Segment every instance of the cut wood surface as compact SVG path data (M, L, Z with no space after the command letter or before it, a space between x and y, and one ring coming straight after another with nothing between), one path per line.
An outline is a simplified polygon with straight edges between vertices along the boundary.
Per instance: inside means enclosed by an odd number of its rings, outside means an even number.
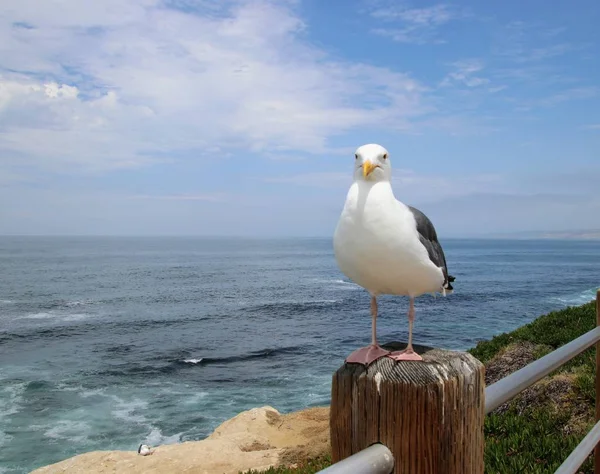
M333 375L330 429L331 427L332 461L337 462L377 442L384 444L393 452L395 460L395 474L439 473L450 474L482 474L484 470L484 366L469 353L444 350L415 345L415 350L423 357L423 361L408 361L396 362L388 358L380 359L367 368L357 364L345 364ZM384 345L385 349L396 350L406 347L401 342Z

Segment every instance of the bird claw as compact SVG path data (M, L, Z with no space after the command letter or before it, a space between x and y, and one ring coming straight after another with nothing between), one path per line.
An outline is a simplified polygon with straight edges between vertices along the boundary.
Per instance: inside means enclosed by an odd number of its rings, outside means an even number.
M371 345L356 350L347 357L345 361L347 363L355 363L364 365L368 366L377 360L391 353L377 345Z
M412 349L405 349L405 350L389 353L388 357L396 361L421 361L424 359Z

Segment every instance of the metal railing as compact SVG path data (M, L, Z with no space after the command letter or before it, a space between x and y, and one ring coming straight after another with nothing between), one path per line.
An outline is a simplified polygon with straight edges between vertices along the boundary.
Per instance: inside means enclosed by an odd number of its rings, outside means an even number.
M598 369L600 365L600 289L596 296L596 327L588 332L532 363L496 382L485 389L485 415L491 412L595 344L596 348L596 366L595 377L596 399L596 424L561 465L554 474L576 474L593 449L594 457L595 473L600 474L600 374ZM375 444L318 472L322 474L389 474L393 471L394 463L393 455L387 447L381 444Z

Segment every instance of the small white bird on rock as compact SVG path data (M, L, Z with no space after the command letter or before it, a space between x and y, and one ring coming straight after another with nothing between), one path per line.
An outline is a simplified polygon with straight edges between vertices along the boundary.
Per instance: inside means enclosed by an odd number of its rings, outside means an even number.
M150 447L150 446L143 444L141 444L138 449L138 454L144 456L150 455L154 453L155 450Z
M434 227L431 222L422 212L395 199L391 184L392 171L388 151L380 145L370 144L358 147L354 159L354 180L349 190L334 236L334 250L336 260L341 271L354 282L367 290L371 294L372 344L356 350L345 361L367 365L382 357L387 356L395 360L422 360L421 356L414 351L412 343L412 331L415 314L414 299L422 294L439 292L445 295L451 293L453 277L448 275L445 257ZM376 335L377 297L384 294L409 296L409 335L407 348L402 351L391 353L385 350L378 344Z

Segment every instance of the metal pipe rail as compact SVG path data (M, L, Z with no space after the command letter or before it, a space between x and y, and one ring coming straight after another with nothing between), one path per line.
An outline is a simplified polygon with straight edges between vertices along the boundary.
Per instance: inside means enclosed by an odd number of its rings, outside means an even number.
M561 465L555 473L556 474L575 474L579 471L579 467L583 464L590 453L600 441L600 422L598 422Z
M384 445L379 443L373 445L346 458L320 471L319 474L390 474L394 468L394 457L390 450Z

